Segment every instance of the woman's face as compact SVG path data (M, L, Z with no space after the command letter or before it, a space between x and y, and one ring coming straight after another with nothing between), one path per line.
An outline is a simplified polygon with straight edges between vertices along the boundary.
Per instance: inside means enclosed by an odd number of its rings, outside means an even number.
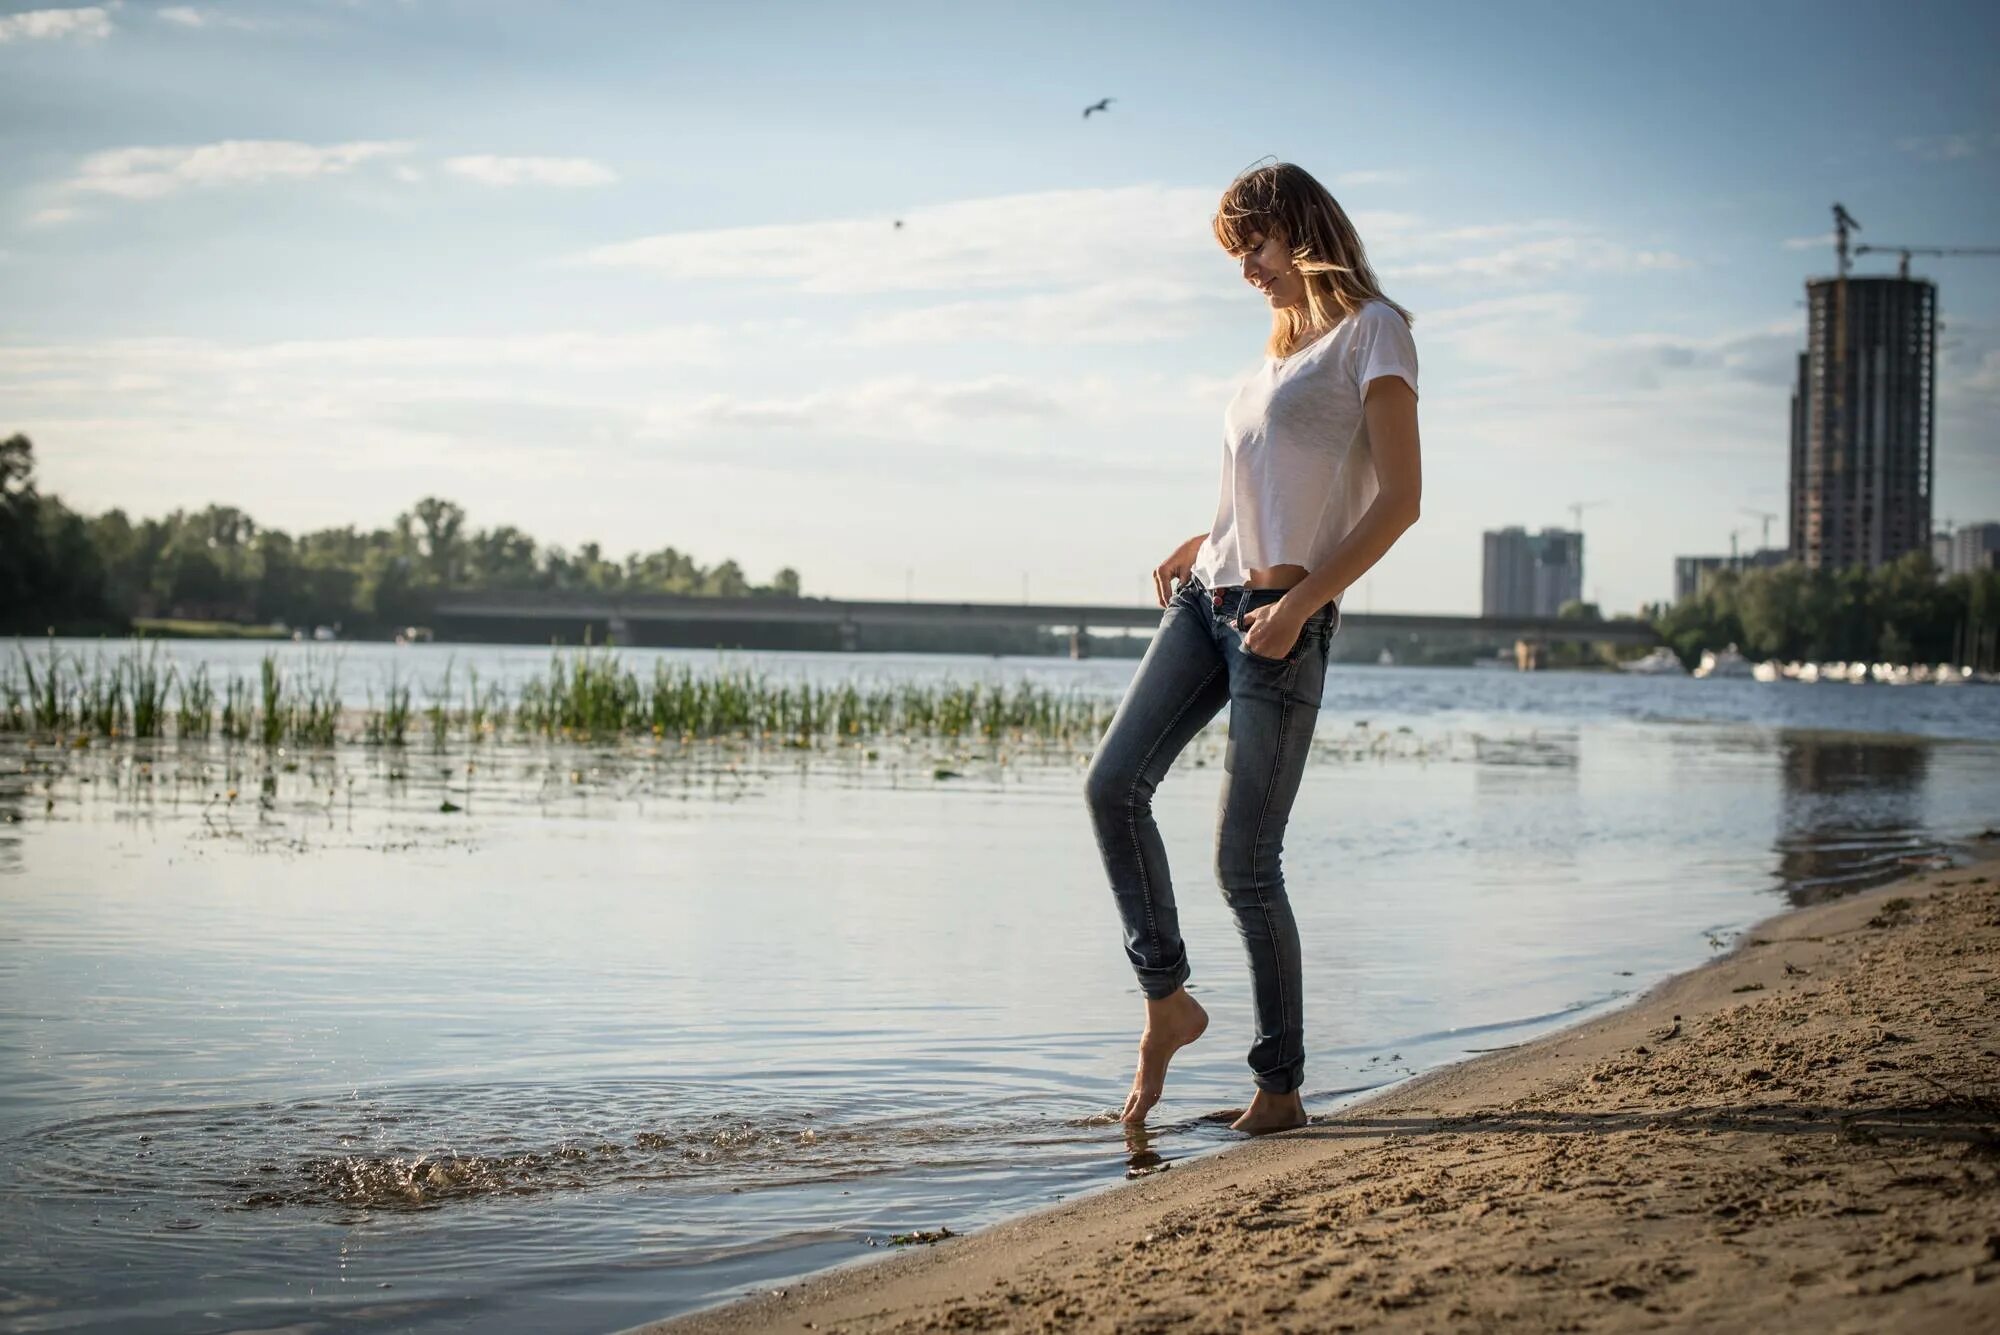
M1305 302L1305 276L1296 268L1284 239L1279 233L1252 232L1248 238L1252 248L1239 256L1244 278L1264 294L1270 307L1274 309L1288 308Z

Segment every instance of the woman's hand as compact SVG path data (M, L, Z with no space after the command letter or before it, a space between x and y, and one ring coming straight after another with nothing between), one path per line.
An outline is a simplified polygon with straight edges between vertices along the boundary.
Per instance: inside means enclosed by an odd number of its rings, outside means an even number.
M1269 659L1284 659L1296 644L1306 619L1295 608L1287 609L1288 598L1277 602L1246 610L1239 619L1245 625L1244 646L1251 653Z
M1175 580L1187 580L1192 574L1192 562L1207 534L1203 533L1191 538L1179 546L1152 572L1157 604L1164 609L1173 596Z

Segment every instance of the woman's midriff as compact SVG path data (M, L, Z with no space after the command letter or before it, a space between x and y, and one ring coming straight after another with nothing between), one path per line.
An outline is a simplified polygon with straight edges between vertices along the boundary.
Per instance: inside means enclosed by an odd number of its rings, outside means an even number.
M1289 588L1305 579L1309 573L1304 566L1293 564L1282 564L1277 566L1250 569L1246 585L1253 588Z

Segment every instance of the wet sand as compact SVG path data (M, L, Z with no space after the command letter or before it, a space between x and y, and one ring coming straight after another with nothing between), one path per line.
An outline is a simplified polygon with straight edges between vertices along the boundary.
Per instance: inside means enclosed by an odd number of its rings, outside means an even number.
M1265 1138L967 1236L907 1250L644 1329L666 1335L728 1332L1550 1330L2000 1331L2000 856L1773 917L1747 932L1727 955L1660 985L1625 1010L1427 1075L1296 1131Z

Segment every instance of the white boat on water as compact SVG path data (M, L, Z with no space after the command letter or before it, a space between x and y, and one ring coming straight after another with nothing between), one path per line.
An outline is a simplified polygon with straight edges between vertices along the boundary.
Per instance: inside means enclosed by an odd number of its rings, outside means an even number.
M1645 675L1670 675L1685 676L1687 671L1677 654L1667 646L1662 645L1655 647L1642 657L1618 664L1622 671Z
M1741 655L1733 642L1719 653L1711 650L1704 650L1700 663L1692 674L1697 678L1748 678L1754 676L1754 669L1751 663Z

